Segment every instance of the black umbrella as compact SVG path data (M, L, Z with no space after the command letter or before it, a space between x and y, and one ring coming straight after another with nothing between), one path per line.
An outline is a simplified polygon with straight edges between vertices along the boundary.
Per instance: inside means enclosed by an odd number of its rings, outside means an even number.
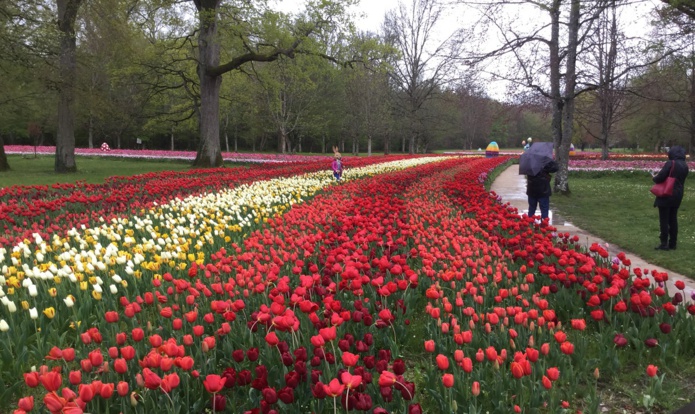
M553 142L536 142L531 145L531 147L522 154L519 161L519 175L527 175L534 176L541 172L547 164L553 161Z

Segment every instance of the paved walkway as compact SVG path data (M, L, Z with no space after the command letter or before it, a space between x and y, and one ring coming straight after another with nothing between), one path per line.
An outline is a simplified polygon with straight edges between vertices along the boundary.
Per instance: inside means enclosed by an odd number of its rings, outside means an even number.
M566 221L557 214L553 214L551 196L551 210L550 214L551 224L560 232L579 236L580 242L588 247L594 243L602 245L612 257L623 251L630 258L632 267L651 270L655 269L659 272L666 272L669 276L667 283L669 292L673 293L678 291L673 284L677 280L682 280L686 285L684 300L691 300L691 295L695 290L695 281L677 273L668 270L648 263L643 259L615 245L610 244L600 238L596 237ZM492 184L491 190L501 197L502 201L517 209L521 214L528 211L527 197L525 193L526 187L525 176L518 174L518 164L514 164L501 173ZM676 255L685 253L676 250Z

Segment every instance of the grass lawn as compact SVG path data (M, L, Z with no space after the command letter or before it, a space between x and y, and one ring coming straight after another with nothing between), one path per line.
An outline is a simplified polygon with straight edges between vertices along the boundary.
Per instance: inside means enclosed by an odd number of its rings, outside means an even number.
M60 174L54 174L54 156L27 157L19 155L8 155L8 162L12 170L5 172L0 172L0 188L15 185L48 185L56 183L73 183L79 181L85 181L92 184L103 183L106 178L113 176L129 176L152 172L173 170L178 171L184 171L190 169L190 161L159 160L135 160L94 157L77 157L76 162L78 170L76 173Z
M551 197L551 203L561 216L581 228L605 240L639 256L648 262L695 279L695 257L692 253L695 249L695 181L692 177L686 181L685 195L678 213L678 248L674 251L658 251L653 248L659 244L659 230L658 209L653 206L654 197L649 191L652 183L648 172L640 173L619 172L615 173L582 173L570 173L570 194L566 196L556 194Z

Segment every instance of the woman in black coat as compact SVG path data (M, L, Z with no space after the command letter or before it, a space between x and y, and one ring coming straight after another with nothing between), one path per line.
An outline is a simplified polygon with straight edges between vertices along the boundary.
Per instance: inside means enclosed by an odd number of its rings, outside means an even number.
M653 177L654 184L664 182L669 175L673 164L673 171L671 175L676 178L672 195L664 197L657 197L653 205L659 209L660 235L660 244L655 248L658 250L675 250L677 245L677 236L678 232L677 213L683 197L684 191L684 183L689 172L688 166L685 160L685 149L680 146L674 146L669 149L668 155L669 161L666 162L658 174Z

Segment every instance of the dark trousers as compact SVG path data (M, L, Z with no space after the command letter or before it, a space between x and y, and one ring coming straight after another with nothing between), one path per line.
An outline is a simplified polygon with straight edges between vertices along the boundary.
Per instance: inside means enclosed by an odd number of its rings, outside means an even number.
M678 226L677 217L678 207L659 207L660 239L661 245L672 248L676 247L677 242Z
M528 216L531 217L535 215L536 209L539 204L540 207L541 219L547 218L549 215L549 196L538 198L533 197L528 195L529 210L528 208Z

